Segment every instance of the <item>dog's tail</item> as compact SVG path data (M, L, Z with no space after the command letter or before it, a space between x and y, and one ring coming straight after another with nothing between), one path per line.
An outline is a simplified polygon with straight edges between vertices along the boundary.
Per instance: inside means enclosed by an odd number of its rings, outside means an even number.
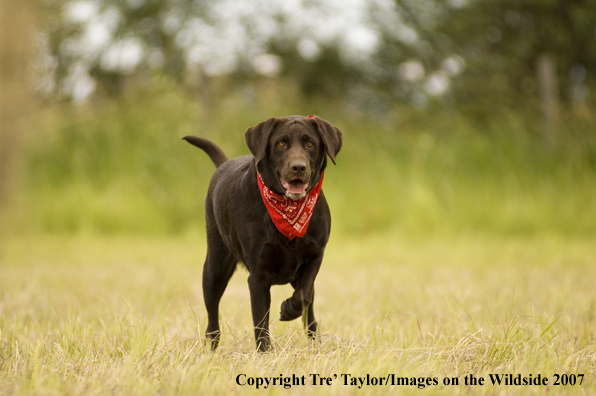
M185 140L189 143L204 150L209 156L216 168L228 160L228 158L220 147L210 141L206 139L194 136L187 136L182 139Z

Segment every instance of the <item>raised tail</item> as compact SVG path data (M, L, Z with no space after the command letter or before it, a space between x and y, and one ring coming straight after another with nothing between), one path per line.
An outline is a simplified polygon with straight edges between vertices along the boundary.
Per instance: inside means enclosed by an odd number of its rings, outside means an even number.
M182 139L185 140L189 143L204 150L209 156L216 168L228 160L228 158L220 147L210 141L206 139L194 136L187 136Z

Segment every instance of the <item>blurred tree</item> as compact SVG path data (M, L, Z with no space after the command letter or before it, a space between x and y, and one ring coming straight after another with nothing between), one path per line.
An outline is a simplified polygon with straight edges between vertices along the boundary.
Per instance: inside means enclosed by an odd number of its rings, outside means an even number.
M442 15L440 23L432 34L446 38L442 43L445 50L458 54L466 61L466 78L461 80L454 91L458 102L473 104L478 108L493 109L498 105L517 108L531 97L537 97L542 74L542 85L554 84L558 80L561 85L550 88L550 100L555 100L560 94L566 104L574 100L573 85L584 83L586 76L596 77L596 0L482 0L452 1L439 1Z
M110 94L118 94L128 80L139 75L166 74L181 83L203 82L207 77L222 74L233 74L241 78L256 76L274 77L280 75L296 80L306 96L342 97L350 91L360 95L365 87L386 86L388 79L395 82L397 65L393 64L385 70L372 56L385 44L381 41L382 29L398 29L395 42L411 44L416 35L397 14L398 10L390 0L359 1L348 9L330 1L285 3L265 0L249 2L234 0L208 1L180 0L96 0L63 0L49 3L45 9L49 16L43 29L48 60L46 67L55 79L54 91L78 100L97 90Z
M376 37L374 46L358 55L353 48L346 51L356 56L350 57L343 53L338 42L319 47L316 56L309 56L308 46L301 45L305 41L299 39L297 45L289 46L283 41L273 45L273 52L287 59L291 67L284 71L285 75L298 81L305 95L312 96L320 95L346 99L375 112L383 112L389 109L389 104L397 100L426 103L426 95L435 93L425 89L425 84L440 66L440 62L449 56L439 47L430 44L438 40L433 30L439 16L436 12L437 8L433 0L394 0L369 2L365 10L365 18L372 28Z
M212 75L233 74L237 81L280 76L295 81L306 97L318 96L353 101L380 112L386 111L396 99L424 106L432 97L445 98L462 108L473 108L482 116L499 108L517 108L521 105L535 106L540 84L544 93L545 112L555 124L559 92L565 102L586 99L585 82L596 74L596 0L379 0L354 2L349 8L331 1L311 2L293 2L221 0L63 0L50 3L48 22L43 29L48 57L46 67L54 77L54 90L79 101L95 91L118 94L129 80L147 80L154 74L167 75L179 83L206 91L205 83Z
M119 94L128 76L143 71L156 71L167 74L181 82L185 75L186 64L183 48L176 44L178 29L191 14L202 12L203 3L186 0L139 0L123 1L113 0L83 1L59 1L46 4L44 8L48 16L44 31L47 36L47 50L54 61L52 66L58 89L71 95L76 99L85 96L98 85L99 89L110 95Z

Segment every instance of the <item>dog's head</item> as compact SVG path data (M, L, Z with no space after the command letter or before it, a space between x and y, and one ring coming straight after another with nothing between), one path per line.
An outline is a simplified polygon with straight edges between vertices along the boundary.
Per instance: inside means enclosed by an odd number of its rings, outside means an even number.
M318 116L291 116L278 118L271 117L255 126L247 129L244 135L248 147L255 158L256 165L263 178L266 185L275 192L295 200L303 198L319 181L327 163L326 156L327 154L335 165L335 157L342 147L343 135L340 130Z

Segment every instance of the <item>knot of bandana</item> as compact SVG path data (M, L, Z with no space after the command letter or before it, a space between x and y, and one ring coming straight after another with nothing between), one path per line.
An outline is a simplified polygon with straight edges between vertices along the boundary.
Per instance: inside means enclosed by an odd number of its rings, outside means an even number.
M309 193L304 197L298 200L293 200L284 195L276 194L266 186L259 172L257 172L257 179L261 196L273 222L277 229L285 236L290 239L297 237L303 237L306 232L322 187L324 173L321 174L321 179Z

